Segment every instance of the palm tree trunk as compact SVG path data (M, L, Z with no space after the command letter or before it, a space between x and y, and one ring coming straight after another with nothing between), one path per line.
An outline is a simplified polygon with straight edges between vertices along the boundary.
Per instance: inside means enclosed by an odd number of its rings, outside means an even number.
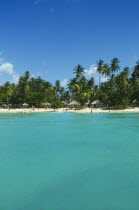
M8 95L6 101L7 99L7 107L9 103Z

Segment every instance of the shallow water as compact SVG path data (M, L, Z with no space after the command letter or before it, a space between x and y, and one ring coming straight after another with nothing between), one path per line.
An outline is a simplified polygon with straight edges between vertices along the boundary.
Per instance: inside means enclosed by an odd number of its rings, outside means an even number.
M64 113L37 113L33 114L0 114L0 210L130 210L139 210L139 201L138 197L139 193L139 116L134 113L130 114L86 114Z

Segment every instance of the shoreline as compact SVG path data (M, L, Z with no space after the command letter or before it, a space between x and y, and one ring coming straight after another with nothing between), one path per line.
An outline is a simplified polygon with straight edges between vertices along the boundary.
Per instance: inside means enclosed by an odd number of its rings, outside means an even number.
M108 109L106 110L98 108L96 109L92 109L92 113L91 112L91 108L87 108L80 110L68 109L64 108L56 109L55 112L54 111L54 109L48 108L50 109L34 108L29 108L13 109L0 109L0 113L21 113L19 114L28 113L47 113L51 112L55 113L91 113L91 114L96 113L132 113L139 112L139 107L137 108L131 108L120 110L110 110Z

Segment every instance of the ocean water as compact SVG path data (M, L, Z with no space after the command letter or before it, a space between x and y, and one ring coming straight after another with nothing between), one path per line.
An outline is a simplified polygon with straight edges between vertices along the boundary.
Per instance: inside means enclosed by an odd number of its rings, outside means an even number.
M64 113L37 113L33 114L0 114L0 210L139 210L139 116L134 113L130 114L86 114Z

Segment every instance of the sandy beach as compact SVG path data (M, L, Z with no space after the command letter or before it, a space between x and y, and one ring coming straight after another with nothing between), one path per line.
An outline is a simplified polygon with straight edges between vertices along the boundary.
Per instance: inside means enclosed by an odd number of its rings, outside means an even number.
M106 109L106 110L98 108L96 109L87 108L80 110L70 109L62 108L58 108L60 109L56 109L55 112L61 113L62 112L68 113L66 112L71 113L93 113L91 114L96 113L123 113L127 112L132 113L132 112L134 113L139 112L139 108L131 108L120 110L112 110ZM29 108L23 109L24 108L20 109L0 109L0 113L37 113L41 112L39 113L48 112L54 112L54 109L49 108L51 109L35 108Z

